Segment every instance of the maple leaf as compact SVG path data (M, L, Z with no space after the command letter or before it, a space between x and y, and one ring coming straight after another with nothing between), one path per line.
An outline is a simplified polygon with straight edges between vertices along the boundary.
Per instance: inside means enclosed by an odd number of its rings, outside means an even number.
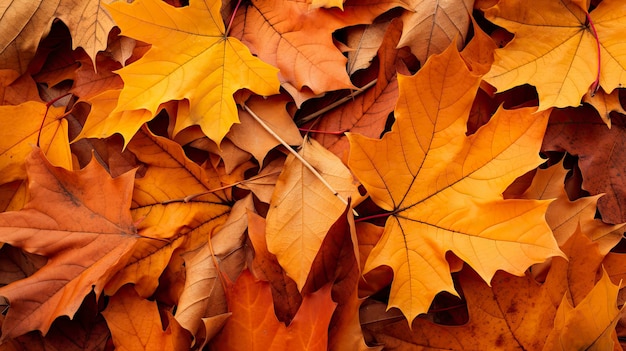
M622 238L622 229L626 224L609 225L595 218L597 201L600 195L585 197L570 201L564 186L565 178L568 170L563 167L563 160L547 169L538 169L531 183L526 190L515 198L544 200L549 199L554 199L546 211L546 220L553 232L559 246L563 245L575 231L577 227L598 244L601 252L606 255Z
M566 151L571 154L578 156L578 163L583 177L582 188L592 195L605 194L598 201L598 208L604 222L608 223L617 224L626 222L626 207L623 203L624 196L626 196L626 184L622 175L626 170L623 160L623 154L613 150L620 150L626 141L624 137L626 125L623 116L612 119L612 128L608 129L597 113L592 107L586 105L578 108L559 109L552 112L542 147L543 151Z
M167 315L168 327L163 331L161 320L156 302L146 300L140 297L131 285L126 285L110 298L107 308L102 313L109 327L116 350L140 350L159 349L176 350L189 349L191 339L189 333L182 328L168 311Z
M227 294L230 309L232 314L219 334L210 343L216 349L225 350L326 350L328 337L327 332L328 324L335 308L330 296L330 285L312 294L306 295L298 312L289 326L287 327L276 319L270 289L267 282L256 281L248 270L244 270L233 286L228 289Z
M186 125L199 125L207 136L218 144L233 124L238 122L237 109L232 94L237 90L247 88L261 95L270 95L278 93L279 82L276 76L277 69L252 56L247 48L236 39L228 37L219 11L221 3L214 1L191 0L189 7L175 8L159 0L140 0L129 4L115 3L107 7L112 16L124 35L152 44L150 50L140 59L117 71L125 82L115 112L145 109L154 115L161 103L171 100L189 99L190 105L189 116L182 122Z
M301 289L306 281L313 261L328 230L344 210L345 204L318 179L314 174L292 155L289 155L272 196L267 217L266 239L269 251L275 254L280 264ZM344 199L357 193L350 172L340 160L314 140L308 140L302 145L301 154Z
M425 350L474 350L511 349L541 350L555 327L555 319L558 310L564 304L584 307L596 288L608 284L604 279L596 284L596 274L601 268L601 263L604 256L599 252L597 244L590 241L587 236L578 229L562 247L570 261L556 257L544 283L539 285L530 273L522 277L516 277L504 272L497 272L489 286L473 271L466 268L459 274L459 281L467 307L469 316L468 322L462 325L448 326L434 323L422 318L415 319L410 329L405 321L369 323L365 320L365 330L374 335L375 341L383 343L390 348L403 346L408 347L421 347ZM617 298L604 295L602 305L607 306L614 305ZM592 322L588 327L582 322L577 330L596 329ZM378 315L369 318L385 321L386 316Z
M182 327L191 332L194 337L194 343L206 342L211 338L210 331L205 329L203 319L222 314L227 312L226 299L219 275L224 274L232 279L238 276L245 266L244 234L248 224L247 211L253 210L252 196L248 196L234 205L228 219L221 229L200 248L183 254L186 272L185 277L185 286L179 298L175 317Z
M417 314L426 312L434 296L441 291L455 292L445 254L449 250L473 267L485 281L489 281L497 269L520 275L531 265L561 253L544 218L549 201L503 200L501 193L513 180L541 163L538 153L548 117L547 113L535 113L534 109L499 110L486 125L468 138L465 134L468 113L479 82L479 77L471 75L456 49L449 48L442 55L433 56L414 77L399 76L400 95L396 110L396 121L391 131L378 141L349 133L351 147L349 165L377 205L390 212L383 236L368 258L365 268L366 272L380 265L390 265L395 274L390 293L389 307L399 307L411 322Z
M310 273L302 292L311 292L323 288L327 283L332 283L331 295L337 306L329 324L329 350L370 350L364 342L359 320L359 308L362 301L358 297L358 284L361 273L359 265L359 254L353 217L349 203L343 213L332 226L325 237L312 265Z
M345 3L342 10L338 8L310 8L306 2L279 0L253 0L249 6L238 11L232 29L233 36L240 38L257 56L280 69L279 77L282 83L288 83L299 91L306 85L315 95L333 90L354 88L346 72L346 59L333 43L332 33L337 29L353 25L369 23L379 15L395 6L402 6L401 2L391 1L349 1Z
M384 129L388 116L392 112L398 97L398 88L396 76L396 61L408 58L409 54L405 51L396 49L401 32L401 22L393 20L387 28L378 53L380 62L376 85L355 98L350 102L330 111L315 125L315 129L331 131L337 131L358 133L370 137L378 137ZM315 137L322 145L340 157L347 153L349 146L347 139L344 135L336 135L324 133L319 133Z
M72 169L72 160L69 145L67 126L67 122L63 117L64 109L52 106L49 108L44 104L33 100L16 106L0 106L0 124L13 127L0 129L0 183L8 182L26 178L24 161L32 150L32 145L39 143L49 160L54 164L68 169Z
M346 44L350 49L348 52L348 73L351 75L357 71L368 67L376 55L383 41L384 35L390 22L375 22L369 25L354 26L347 29L347 35Z
M66 318L60 318L55 321L45 337L37 332L31 332L14 339L9 340L1 346L8 350L39 350L43 349L50 350L78 351L95 350L102 350L106 348L107 341L111 338L109 330L103 317L99 313L97 303L90 294L84 301L82 305L72 319Z
M2 327L2 340L15 337L31 330L40 330L44 335L56 317L66 315L72 317L87 294L93 289L97 297L110 277L124 264L130 249L137 239L136 231L129 210L134 172L129 172L113 180L94 159L85 169L75 172L52 166L45 158L40 149L34 149L27 159L30 200L21 211L0 213L0 234L2 241L31 253L45 256L49 258L45 266L27 278L19 280L0 288L0 295L7 297L10 302L10 308Z
M0 67L15 69L21 73L25 72L30 61L33 57L40 39L50 31L50 25L55 18L61 19L69 29L72 35L73 48L83 47L95 64L97 52L106 49L109 32L115 25L110 16L99 0L80 1L74 0L63 0L59 1L41 0L31 1L27 3L9 0L5 2L0 14L2 33L0 37Z
M27 101L40 101L39 95L36 84L30 75L20 75L17 71L10 69L0 69L0 105L18 105Z
M619 287L612 284L605 270L603 271L602 277L587 296L574 308L565 295L556 313L554 328L548 337L544 350L608 350L613 349L614 342L611 335L615 333L615 327L624 310L616 307L617 298Z
M143 237L139 239L127 264L109 283L106 291L111 294L123 285L130 282L135 283L135 288L141 296L148 297L153 293L159 283L158 279L175 250L193 251L203 245L215 230L223 224L230 209L230 197L225 191L215 191L195 200L184 202L185 197L206 192L221 185L216 172L201 167L187 158L180 145L168 139L156 136L145 127L137 133L127 148L146 166L144 176L135 180L131 213L139 222L137 229Z
M277 95L265 99L258 97L251 97L246 103L259 117L289 145L301 145L303 141L299 131L293 121L292 117L287 113L286 106L290 101L286 95ZM241 110L239 113L241 124L234 125L226 136L230 140L238 147L252 154L258 162L262 164L266 154L280 143L276 138L266 131L258 128L250 128L258 125L246 110Z
M599 89L595 94L587 93L583 98L583 102L591 104L595 108L602 119L609 128L611 128L611 123L610 112L617 112L623 115L626 114L626 110L624 110L620 102L619 97L619 90L615 90L610 94L605 93L603 89Z
M265 219L257 214L249 212L248 217L249 226L248 229L248 235L254 249L254 259L250 268L251 272L260 280L267 281L270 285L272 296L275 306L275 315L281 321L287 323L291 321L297 312L302 302L302 297L294 280L287 275L278 262L275 255L269 252L267 248L265 228L266 228L266 223Z
M624 28L624 9L621 2L613 0L603 1L590 13L586 12L589 1L559 0L551 0L533 4L521 1L507 0L485 11L485 18L515 34L514 38L505 48L495 50L495 61L490 72L485 76L485 80L501 91L527 83L535 86L539 95L539 111L552 107L578 106L581 99L590 87L594 90L599 86L609 93L626 83L626 50L621 39Z
M402 35L398 44L398 48L407 46L423 65L430 55L442 53L455 39L458 50L460 50L465 41L470 22L470 14L472 10L474 0L411 0L407 6L409 10L400 17L403 23Z

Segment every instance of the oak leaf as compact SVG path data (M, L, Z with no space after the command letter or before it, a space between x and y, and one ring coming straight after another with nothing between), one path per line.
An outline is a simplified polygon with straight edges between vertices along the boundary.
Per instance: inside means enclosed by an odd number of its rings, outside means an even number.
M539 95L539 110L544 110L552 106L558 107L577 106L590 87L594 90L599 86L609 93L618 87L626 84L626 51L622 39L622 34L625 28L622 20L624 8L621 2L613 0L603 1L591 12L587 12L589 1L569 1L551 0L533 4L521 1L510 0L502 1L485 12L485 18L515 34L515 38L506 47L495 50L495 61L490 72L485 76L485 80L501 91L527 83L535 86Z
M455 292L445 254L450 251L473 267L487 283L499 269L521 276L530 265L561 254L544 217L549 201L521 200L504 200L501 194L512 181L542 163L538 153L548 117L547 112L535 113L535 109L499 110L488 123L471 136L466 136L467 117L480 79L470 73L457 51L450 47L441 55L432 56L425 66L413 77L399 76L400 96L395 110L396 122L390 131L380 141L349 134L351 147L349 165L376 204L390 213L383 236L368 257L365 273L381 265L390 265L395 274L390 293L389 307L399 307L410 322L419 314L427 311L435 295L441 291Z
M346 71L346 59L333 42L332 34L335 30L353 25L370 23L379 15L395 6L402 6L401 2L391 1L349 1L345 3L342 10L338 8L310 8L306 2L300 2L281 0L254 0L244 9L238 11L232 29L233 36L240 38L257 56L280 69L279 77L281 82L290 84L299 92L306 86L315 94L319 94L334 90L354 88Z
M10 300L10 308L2 327L2 339L13 338L32 330L39 330L45 335L56 317L66 315L72 317L88 293L93 290L98 297L110 277L124 264L137 237L129 210L134 172L129 172L113 180L94 159L84 170L72 172L51 165L45 158L41 149L34 149L27 159L30 200L21 211L0 213L0 236L4 242L29 252L48 257L47 264L31 276L0 288L0 294Z
M300 291L308 277L311 265L328 230L345 209L345 204L293 155L289 155L282 172L278 179L267 216L266 238L269 251L274 254L285 271L297 284ZM344 199L357 194L350 171L339 159L314 140L305 140L300 153Z
M276 319L270 289L267 282L257 281L248 270L244 270L235 283L227 290L227 296L232 314L219 334L210 343L215 349L224 350L326 350L328 339L328 324L335 308L330 296L330 284L316 292L305 296L298 312L288 327Z
M402 35L398 44L399 48L407 46L423 65L431 55L443 52L456 39L456 46L460 50L465 42L470 23L470 16L473 6L474 0L410 0L408 6L408 10L401 17L403 24Z
M192 0L189 7L175 8L159 0L139 0L131 4L115 3L107 7L124 35L153 45L141 59L123 67L118 72L125 83L114 112L144 109L155 115L160 104L172 100L188 99L190 103L189 116L182 122L186 125L199 125L207 136L219 144L233 123L238 123L237 109L232 94L238 90L246 88L262 95L270 95L278 93L277 69L252 56L248 48L236 39L228 37L220 13L220 2L205 0Z
M102 313L111 332L112 339L116 350L124 351L164 349L169 350L181 350L190 348L191 337L187 331L180 326L170 313L166 312L168 324L167 329L163 329L160 316L156 302L147 300L140 297L131 285L126 285L110 298L107 308Z

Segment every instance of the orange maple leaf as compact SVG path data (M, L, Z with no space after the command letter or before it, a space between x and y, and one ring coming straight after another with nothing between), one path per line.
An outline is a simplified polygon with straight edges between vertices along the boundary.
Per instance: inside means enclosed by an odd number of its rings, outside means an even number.
M607 92L626 84L626 50L624 50L623 33L626 28L623 19L625 15L623 3L615 0L602 1L591 13L586 12L589 6L589 0L551 0L534 3L513 0L501 1L494 7L486 10L485 15L487 19L515 34L514 38L505 48L495 50L495 61L490 72L485 76L485 80L501 91L527 83L536 86L540 101L539 110L543 110L553 106L558 107L577 106L590 87L593 92L600 86Z
M126 285L110 298L108 306L102 313L107 322L116 350L125 351L162 349L167 350L178 350L189 349L191 342L191 336L173 317L170 312L166 313L168 324L167 328L163 330L160 314L156 302L147 300L140 297L131 285Z
M48 0L38 0L26 2L9 0L4 2L0 18L0 26L2 33L0 40L0 67L16 69L21 73L25 72L36 51L38 42L50 31L50 25L55 18L61 19L69 29L72 35L72 48L83 47L95 64L97 52L106 49L109 32L115 25L102 3L110 1L90 0L86 1L70 0L52 1Z
M127 264L107 285L106 292L111 294L124 284L131 282L136 284L135 288L142 297L149 297L159 284L158 278L170 260L173 252L178 249L194 250L203 245L212 234L225 221L230 209L230 198L226 190L216 191L187 202L182 200L187 196L202 193L221 186L216 172L201 167L187 158L181 146L171 140L153 135L145 126L135 136L128 147L146 167L144 176L135 180L131 212L138 223L137 228L143 237L139 239Z
M279 76L282 83L287 82L300 91L304 85L317 94L333 90L354 88L346 71L346 59L333 42L332 33L337 29L353 25L369 23L379 15L395 6L403 6L403 2L391 0L386 1L370 0L350 1L343 6L343 10L338 8L311 8L307 2L276 0L255 0L245 9L240 9L233 25L233 36L240 38L256 54L263 60L279 68Z
M22 279L0 288L0 295L7 297L11 306L2 326L2 339L13 338L32 330L40 330L44 335L56 317L67 315L72 317L88 293L93 289L98 297L109 278L124 264L132 246L138 238L130 213L131 190L134 177L134 170L112 180L95 159L83 170L75 172L52 166L45 158L40 149L35 149L27 159L27 170L29 177L30 200L21 211L0 213L0 236L4 242L29 252L48 257L47 264L28 278Z
M235 283L227 292L227 296L232 314L219 334L210 343L215 349L224 350L294 350L326 350L328 339L328 324L335 308L330 295L330 284L316 292L305 296L299 309L291 324L287 327L276 319L270 288L267 282L257 281L248 270L244 270Z
M396 110L396 121L391 131L380 140L349 134L351 147L349 165L377 205L390 212L382 238L370 254L365 267L366 272L384 264L392 267L395 274L390 293L389 306L401 309L409 321L427 311L435 295L441 291L455 292L445 254L450 251L469 264L488 282L498 269L520 275L531 265L561 253L544 218L549 201L519 200L503 200L501 193L514 179L539 165L542 161L538 154L549 113L534 113L536 109L499 110L486 125L469 137L465 135L468 115L480 78L471 74L457 51L450 47L441 55L433 56L414 77L399 76L400 95Z
M277 69L251 55L249 50L239 40L229 37L220 14L221 2L206 0L192 0L189 7L175 8L159 0L139 0L131 4L115 3L107 7L124 35L152 44L151 49L140 59L117 71L125 82L115 112L145 109L155 114L160 104L172 100L188 99L190 103L189 114L182 123L186 125L199 125L207 136L218 144L233 124L238 122L237 109L232 94L237 90L246 88L262 95L270 95L278 93Z
M387 322L384 314L371 316L384 322L367 323L365 329L374 336L375 341L392 348L398 344L422 347L426 350L507 350L512 349L541 350L550 338L558 337L564 329L557 326L557 311L573 305L579 310L590 309L589 300L595 300L592 305L603 306L597 310L597 319L589 315L576 326L576 334L569 333L563 341L568 343L584 341L589 342L604 333L610 335L616 321L606 317L611 313L615 317L617 296L597 293L604 289L616 295L617 290L605 276L596 284L596 273L603 270L601 264L604 255L599 252L597 244L590 241L586 234L577 229L562 247L570 260L555 258L544 283L540 284L529 274L522 277L515 277L502 271L495 274L490 287L474 272L466 268L460 274L459 281L468 310L469 318L466 324L450 326L436 324L422 318L415 319L410 330L405 321ZM586 349L571 347L564 350ZM600 350L610 350L613 348L600 348Z

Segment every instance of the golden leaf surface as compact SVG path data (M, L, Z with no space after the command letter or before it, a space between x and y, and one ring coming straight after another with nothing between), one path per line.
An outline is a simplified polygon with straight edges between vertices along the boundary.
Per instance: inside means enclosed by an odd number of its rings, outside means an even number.
M598 75L600 86L609 93L626 83L626 44L623 39L625 13L621 2L613 0L603 1L590 13L586 12L589 1L557 0L543 1L531 4L524 1L506 0L484 12L487 19L515 34L515 38L505 47L495 51L495 61L490 72L486 75L485 80L502 91L527 83L536 86L540 101L539 111L552 107L578 106L581 99L587 92ZM597 33L597 40L594 34L594 29Z
M15 106L0 106L0 125L13 127L0 129L0 183L3 183L26 178L25 160L32 150L32 146L38 143L50 161L54 164L68 169L72 169L72 162L67 131L67 122L63 117L63 108L51 107L47 109L44 103L31 101Z
M237 109L232 94L238 90L246 88L262 95L270 95L278 93L279 84L277 76L277 69L251 55L249 50L239 40L228 37L220 13L221 2L206 0L191 1L189 7L175 8L159 0L140 0L128 5L118 2L107 7L124 35L152 44L151 48L141 59L122 68L118 72L125 82L115 112L145 109L155 114L160 104L172 100L188 99L190 103L189 115L181 122L188 126L199 125L207 136L218 144L233 124L238 122Z
M395 274L390 293L389 307L399 307L411 322L418 314L426 312L434 296L441 291L455 292L445 254L450 251L473 267L485 281L489 282L498 268L520 276L530 265L561 254L544 217L549 201L523 200L504 200L501 194L514 179L539 165L542 161L538 154L548 117L547 112L535 113L535 109L498 110L489 123L470 136L466 136L466 125L470 107L480 80L470 73L457 51L450 47L441 55L433 56L417 74L411 77L399 76L400 95L396 110L396 121L391 131L380 140L349 134L351 146L349 165L377 205L390 212L382 238L369 255L365 268L365 273L381 265L390 265Z
M336 196L295 157L291 154L285 163L284 169L278 179L267 216L266 238L269 251L277 256L278 261L290 277L295 280L300 291L306 281L313 262L327 232L344 210L346 205ZM310 163L344 199L354 194L356 189L349 170L337 157L314 140L306 140L301 151L302 157Z
M132 256L125 267L119 271L107 286L107 293L112 293L125 284L131 282L136 284L135 288L140 295L146 297L151 295L159 284L158 278L170 260L174 250L192 251L203 245L208 239L224 222L230 210L229 195L224 191L216 191L187 202L181 200L188 196L206 192L222 185L215 171L201 167L187 158L180 145L168 139L156 136L146 129L141 129L127 147L146 167L144 176L135 180L131 212L138 223L139 234L143 236L134 247Z

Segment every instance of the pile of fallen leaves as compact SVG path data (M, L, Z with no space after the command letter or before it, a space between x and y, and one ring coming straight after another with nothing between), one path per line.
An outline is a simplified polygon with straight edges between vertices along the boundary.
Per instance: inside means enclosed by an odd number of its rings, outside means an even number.
M626 333L622 280L626 275L623 235L626 218L626 96L621 88L626 82L626 4L618 0L444 0L309 0L191 1L3 0L0 6L0 303L2 308L0 350L204 350L366 350L371 349L452 350L619 350Z

